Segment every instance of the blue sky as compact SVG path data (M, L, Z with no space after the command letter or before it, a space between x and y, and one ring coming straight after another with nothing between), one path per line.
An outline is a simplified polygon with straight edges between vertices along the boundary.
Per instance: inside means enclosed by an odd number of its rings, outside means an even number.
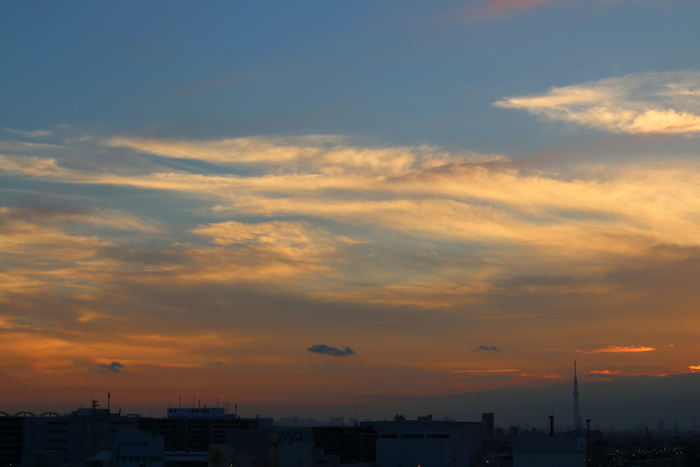
M241 381L239 400L327 405L540 385L568 379L572 360L578 360L582 381L697 372L696 274L700 261L698 136L700 132L699 2L692 0L475 0L471 1L209 2L5 2L0 7L0 331L1 397L18 405L54 395L66 403L76 400L79 387L118 387L126 401L164 399L177 381L193 392ZM89 371L114 362L121 372ZM285 399L272 389L282 385L290 390Z
M1 60L7 64L2 79L3 126L28 129L51 127L61 123L121 133L151 131L197 138L260 135L337 134L390 144L431 144L513 154L540 149L544 130L548 140L564 137L524 116L491 107L501 97L542 92L552 86L563 86L632 73L691 69L697 36L695 25L697 1L664 2L631 0L610 2L557 1L470 19L470 11L485 8L486 2L309 2L252 4L215 2L202 5L186 2L142 2L3 5Z

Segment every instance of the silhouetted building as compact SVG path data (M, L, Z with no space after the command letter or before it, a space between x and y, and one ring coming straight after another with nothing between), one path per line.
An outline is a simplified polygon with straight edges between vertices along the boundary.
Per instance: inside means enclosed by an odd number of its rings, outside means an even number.
M116 435L113 449L109 451L104 451L98 454L85 463L86 467L164 467L164 450L163 439L159 437L153 437L148 433L138 430L120 430Z
M465 431L457 429L449 431L431 431L399 433L395 436L381 438L377 440L377 463L383 467L399 467L417 465L427 467L469 467L470 463L469 444L469 437Z
M245 419L231 416L209 418L202 417L186 418L154 418L138 417L138 429L149 432L153 436L164 437L165 451L207 451L211 445L225 444L227 430L268 428L272 428L272 419L265 418Z
M262 463L257 465L274 465L296 467L311 467L313 455L313 438L312 429L304 427L275 427L250 430L246 429L229 430L226 439L226 446L235 446L234 455L247 455L252 458L257 455Z
M338 455L342 464L376 462L376 443L380 433L373 427L368 426L348 427L321 426L321 427L312 427L314 443L317 448L323 449L324 453L328 455Z
M52 451L61 453L60 458L61 463L77 463L86 461L99 452L112 449L116 435L119 430L138 428L138 419L134 417L127 417L110 413L109 409L81 408L67 416L26 417L23 424L23 453L28 454L36 452Z
M167 410L167 418L211 418L226 417L227 415L224 407L214 407L214 408L203 406L205 407L191 408L186 407L184 408L177 408L169 407Z
M482 413L482 423L485 437L490 438L494 436L495 432L495 418L493 412L489 412L487 413Z
M191 451L195 449L187 449L188 445L188 423L182 419L174 419L138 418L138 429L151 433L152 436L160 437L164 439L164 450L169 452L180 451Z
M206 453L211 445L225 444L227 430L245 429L272 428L272 418L243 419L221 413L223 409L212 408L210 413L201 412L207 408L201 409L191 417L186 417L184 412L173 413L173 409L169 409L169 418L152 418L135 415L123 416L112 413L107 409L81 408L66 416L54 416L0 417L0 430L8 431L7 436L2 435L0 443L10 444L10 439L17 439L18 424L22 425L22 433L19 439L20 453L25 454L45 452L52 453L33 456L31 462L44 464L55 462L55 452L60 452L59 464L85 462L100 452L112 450L117 432L121 430L142 430L154 437L162 438L165 452L199 452ZM17 461L17 446L13 449L2 449L3 455Z
M587 459L586 438L579 436L560 435L556 436L519 436L513 438L513 467L586 467Z
M700 445L692 445L687 447L684 451L684 466L700 466Z
M594 466L599 465L603 465L607 462L608 456L608 449L609 443L601 439L593 440L591 438L591 443L589 449L590 460L590 464Z
M0 415L0 466L18 465L21 461L23 433L23 417L18 417L12 416L4 413Z
M270 465L270 460L262 461L260 453L241 453L239 447L232 445L216 445L211 447L206 456L208 462L207 467L266 467Z
M400 433L416 432L437 432L435 431L448 432L458 430L468 437L469 449L470 456L475 459L481 458L483 452L484 428L482 422L460 422L438 421L432 420L432 416L421 417L417 420L408 420L403 416L397 415L393 421L371 421L361 422L361 426L371 426L377 429L380 434L380 438L391 437L397 437Z

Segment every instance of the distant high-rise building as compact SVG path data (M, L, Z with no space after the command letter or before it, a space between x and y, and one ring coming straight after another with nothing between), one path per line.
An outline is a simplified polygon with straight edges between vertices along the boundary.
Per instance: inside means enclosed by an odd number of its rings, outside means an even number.
M485 435L488 439L494 436L495 429L494 418L494 412L489 412L487 413L482 413L482 423Z
M573 392L574 400L574 426L577 433L582 425L582 420L579 413L579 403L578 398L579 394L578 385L576 364L576 360L574 363L574 378L573 382L574 388Z
M664 420L662 419L658 419L658 431L660 432L664 432L665 427L664 426Z

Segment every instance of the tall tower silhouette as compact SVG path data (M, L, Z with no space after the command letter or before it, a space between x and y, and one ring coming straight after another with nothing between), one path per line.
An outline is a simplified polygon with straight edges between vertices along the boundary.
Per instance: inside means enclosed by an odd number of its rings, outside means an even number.
M579 413L579 405L578 398L579 394L578 385L576 365L576 360L574 363L574 377L573 384L574 388L573 392L574 400L574 426L577 433L578 433L582 424L582 420Z

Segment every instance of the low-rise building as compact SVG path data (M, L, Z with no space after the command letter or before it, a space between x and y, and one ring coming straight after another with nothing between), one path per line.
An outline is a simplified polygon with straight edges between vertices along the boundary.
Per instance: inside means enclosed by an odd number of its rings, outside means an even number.
M469 444L469 437L463 430L453 430L449 431L400 432L396 437L382 437L377 440L377 463L384 467L401 467L418 465L422 467L469 467L470 463Z
M137 430L124 430L118 432L115 439L114 448L110 457L110 463L116 464L116 467L164 467L164 440L160 437L153 437L149 433Z
M558 435L556 436L518 436L513 438L513 467L587 467L587 446L585 437L568 435Z
M60 452L60 464L75 464L86 461L101 451L112 450L118 431L128 429L134 430L138 428L138 421L136 417L127 417L110 413L109 409L81 408L67 416L24 417L23 424L23 454L28 454L39 452Z

